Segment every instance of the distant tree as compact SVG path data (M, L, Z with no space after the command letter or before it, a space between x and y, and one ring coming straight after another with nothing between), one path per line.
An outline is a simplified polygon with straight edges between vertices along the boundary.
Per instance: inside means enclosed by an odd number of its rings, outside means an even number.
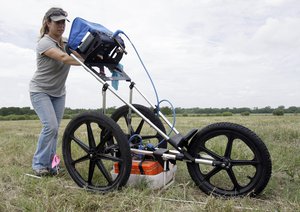
M272 113L273 109L269 106L266 107L261 109L260 108L261 113Z
M172 114L172 110L168 107L161 107L160 109L161 113L163 113L165 115L171 115Z
M175 108L176 115L177 114L183 114L184 112L184 108L179 107Z
M285 110L286 113L292 113L297 114L295 113L300 113L300 107L292 106L286 109Z
M269 106L262 108L255 107L251 109L246 107L236 108L237 107L231 108L201 108L197 107L191 108L175 108L176 114L182 114L194 116L200 116L205 113L208 116L212 115L217 116L229 116L235 114L240 114L244 116L247 116L251 114L259 114L263 113L277 115L284 115L284 113L292 113L296 115L300 113L300 107L292 106L285 108L285 106L279 106L275 109ZM0 120L32 119L36 119L36 114L34 110L29 107L2 107L0 110ZM73 117L78 114L85 112L90 111L101 113L103 108L93 109L72 109L66 106L65 111L65 118L69 118ZM168 107L161 107L161 112L166 115L170 115L174 112ZM114 107L109 107L105 109L108 115L113 113L118 108Z
M16 115L33 115L35 114L34 110L30 109L30 107L21 107L23 108L17 107L3 107L1 108L0 109L0 114L1 116Z
M111 114L115 112L116 111L116 107L110 107L106 109L106 113L109 114Z

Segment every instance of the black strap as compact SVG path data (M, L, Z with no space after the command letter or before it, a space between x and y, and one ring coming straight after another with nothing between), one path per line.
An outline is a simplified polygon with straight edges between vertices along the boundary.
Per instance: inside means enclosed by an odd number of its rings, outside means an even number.
M142 164L145 159L145 157L143 157L141 161L140 161L138 166L140 171L140 174L142 175L146 174L145 173L143 169Z

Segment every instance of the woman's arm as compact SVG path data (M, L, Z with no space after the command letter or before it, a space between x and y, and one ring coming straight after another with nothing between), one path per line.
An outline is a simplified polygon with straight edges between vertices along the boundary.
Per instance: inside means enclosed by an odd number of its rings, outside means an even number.
M70 56L66 53L57 48L51 48L46 51L43 53L47 56L51 58L62 62L66 64L73 65L80 65L74 58ZM77 58L78 56L81 61L83 59L79 56L81 55L76 54Z

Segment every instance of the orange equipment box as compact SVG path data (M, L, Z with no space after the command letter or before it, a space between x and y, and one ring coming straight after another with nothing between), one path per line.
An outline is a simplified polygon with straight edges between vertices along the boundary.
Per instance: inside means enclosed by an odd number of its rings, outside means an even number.
M160 162L154 161L150 161L146 160L142 162L142 168L144 172L144 175L156 175L162 172L163 172L163 167L158 163ZM133 160L132 163L131 174L141 174L140 171L139 165L141 161L135 160ZM114 163L114 171L115 173L119 173L119 165L116 161L116 163Z

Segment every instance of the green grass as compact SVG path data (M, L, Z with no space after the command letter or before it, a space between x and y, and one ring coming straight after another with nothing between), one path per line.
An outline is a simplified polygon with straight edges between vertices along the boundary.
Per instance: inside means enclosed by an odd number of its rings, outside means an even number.
M63 176L38 179L26 176L25 173L32 173L31 166L32 156L35 150L37 140L41 126L39 120L21 121L0 121L0 153L1 157L0 168L0 211L176 211L248 211L252 210L267 211L300 211L300 194L299 190L300 184L300 116L253 116L211 117L177 117L176 127L183 135L193 128L201 128L214 122L227 121L241 124L256 132L267 145L271 155L273 166L272 176L268 185L261 195L256 198L235 198L227 200L206 195L195 186L188 173L186 166L183 162L178 162L178 169L176 175L176 182L166 189L162 190L152 190L143 184L132 187L126 187L121 190L108 193L104 195L86 191L77 187L67 173ZM59 137L58 152L61 156L61 140L64 129L69 120L63 120Z

